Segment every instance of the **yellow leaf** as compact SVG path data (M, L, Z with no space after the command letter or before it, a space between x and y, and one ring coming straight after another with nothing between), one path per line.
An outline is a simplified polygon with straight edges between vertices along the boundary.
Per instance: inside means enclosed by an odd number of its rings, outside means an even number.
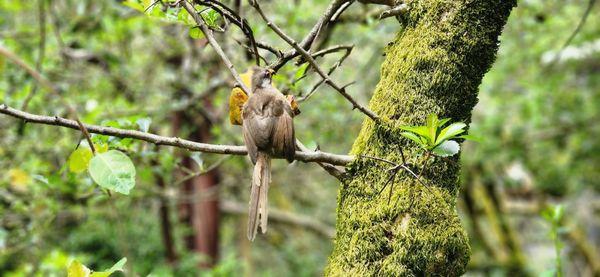
M248 95L241 89L236 87L232 89L229 99L229 113L230 123L233 125L242 125L242 112L243 106L248 99ZM245 86L249 88L251 87L251 78L253 71L250 67L246 72L240 75L240 77Z
M97 153L104 153L108 151L108 144L102 143L100 144L94 144L95 148Z
M249 97L244 93L242 89L238 88L234 88L231 92L229 100L229 113L230 123L234 125L242 125L242 112L243 106Z
M74 173L80 173L84 171L88 168L89 162L93 155L91 149L84 147L80 147L71 153L68 159L68 166L70 171Z
M243 106L249 98L247 94L241 89L236 87L232 89L229 99L229 113L230 123L233 125L242 125L242 112ZM242 81L246 87L251 88L251 79L253 72L252 68L249 68L246 72L239 75ZM293 96L288 96L288 100L292 106L295 115L299 114L300 112L298 105Z
M69 265L68 269L68 273L67 277L87 277L91 274L91 270L79 262L75 260Z
M8 172L9 179L12 186L17 187L24 188L28 183L30 179L29 175L24 171L20 169L16 168L12 169L11 168Z

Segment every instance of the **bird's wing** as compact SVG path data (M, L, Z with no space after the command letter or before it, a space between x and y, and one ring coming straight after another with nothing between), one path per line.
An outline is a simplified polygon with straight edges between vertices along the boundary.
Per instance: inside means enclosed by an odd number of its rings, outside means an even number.
M243 114L244 135L249 137L258 150L265 150L270 148L272 143L271 139L277 119L276 115L277 111L273 107L274 104L270 95L259 95L255 93L250 98L244 107Z
M273 135L273 148L275 152L283 156L290 162L294 161L295 149L295 133L293 124L293 120L292 116L293 112L290 105L285 99L286 98L282 98L277 100L284 109L284 111L278 118Z
M249 156L253 164L256 164L258 152L257 146L251 134L248 126L250 125L246 119L245 118L242 125L243 129L243 137L248 153Z

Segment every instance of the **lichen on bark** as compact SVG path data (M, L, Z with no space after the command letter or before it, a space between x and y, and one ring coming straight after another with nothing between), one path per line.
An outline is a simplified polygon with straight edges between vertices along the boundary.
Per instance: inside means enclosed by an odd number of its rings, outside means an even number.
M381 79L370 102L370 109L385 119L386 124L376 124L367 118L352 149L352 154L380 157L397 163L401 162L400 148L404 149L407 160L418 172L422 167L424 158L416 146L400 136L399 125L424 125L427 115L431 113L457 121L470 122L471 112L477 101L477 92L483 76L490 68L498 48L499 36L511 10L516 4L516 0L407 0L409 9L403 20L404 26L385 51L386 57L381 69ZM463 274L470 255L470 249L465 231L460 224L456 209L456 200L459 189L459 162L457 156L447 160L434 158L421 177L428 187L423 186L401 170L386 189L378 193L390 178L389 165L367 158L358 159L347 168L353 179L339 189L335 245L325 272L331 276L457 276ZM391 202L387 198L391 191Z

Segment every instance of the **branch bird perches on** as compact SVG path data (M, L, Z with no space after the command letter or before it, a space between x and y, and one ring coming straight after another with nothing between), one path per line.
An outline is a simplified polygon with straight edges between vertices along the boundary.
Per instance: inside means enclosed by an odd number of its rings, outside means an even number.
M145 132L94 125L87 124L83 124L90 133L112 136L122 138L130 138L144 141L158 145L165 145L172 146L189 150L207 153L237 155L247 155L246 146L209 144L196 142L175 137L167 137ZM10 107L5 104L0 104L0 113L32 123L59 126L72 129L79 130L79 126L76 121L63 118L56 116L49 116L37 115L21 111ZM353 161L355 157L348 155L341 155L318 151L296 151L295 156L295 160L306 162L318 162L327 163L333 165L343 166Z

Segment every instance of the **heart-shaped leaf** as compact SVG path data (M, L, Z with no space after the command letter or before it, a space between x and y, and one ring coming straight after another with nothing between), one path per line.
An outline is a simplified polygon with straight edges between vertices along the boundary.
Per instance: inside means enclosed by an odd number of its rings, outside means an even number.
M450 141L445 141L432 150L433 153L438 156L443 157L453 156L459 152L460 148L459 144L455 141L449 140Z
M111 150L104 153L98 154L91 159L88 170L93 180L99 185L104 188L127 195L131 189L135 186L135 177L136 171L132 162L128 156L121 152L116 150Z

